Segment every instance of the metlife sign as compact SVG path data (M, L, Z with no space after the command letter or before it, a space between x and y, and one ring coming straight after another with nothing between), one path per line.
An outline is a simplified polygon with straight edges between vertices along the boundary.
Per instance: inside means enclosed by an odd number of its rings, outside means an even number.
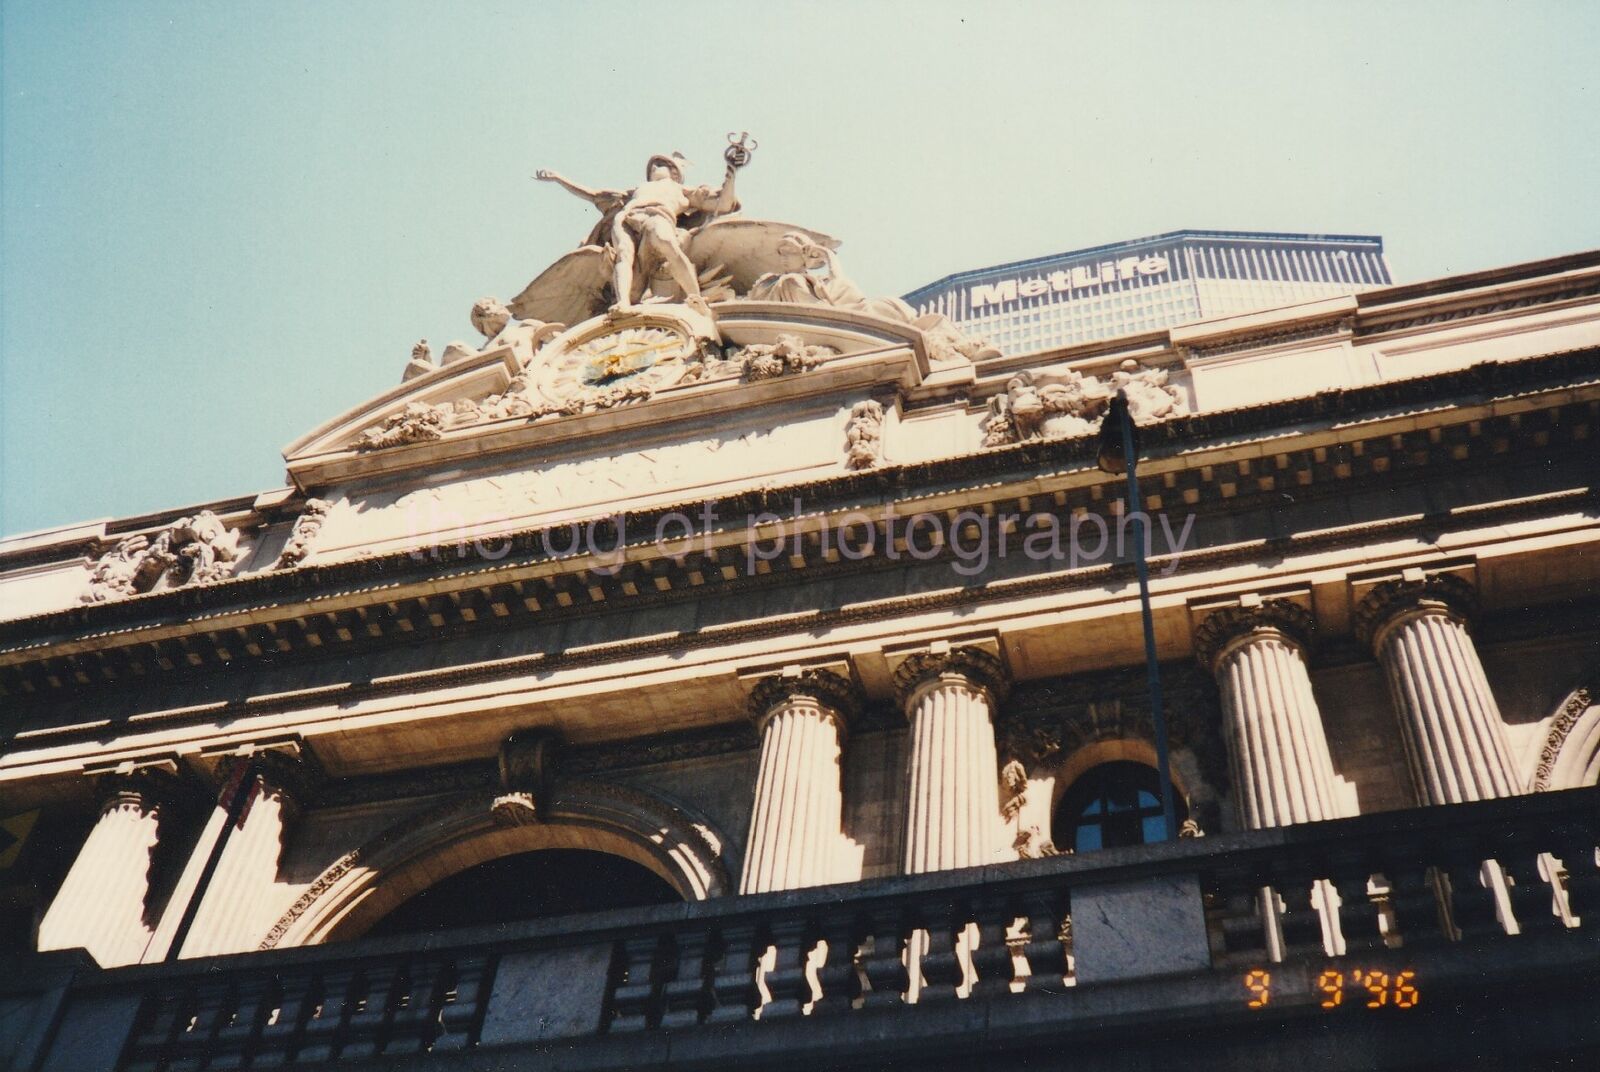
M1076 291L1099 287L1109 283L1145 278L1153 282L1170 271L1169 257L1161 254L1131 256L1059 269L1043 275L1005 279L971 286L968 295L971 309L976 312L987 307L1001 307L1024 298L1034 298L1050 294L1070 296Z

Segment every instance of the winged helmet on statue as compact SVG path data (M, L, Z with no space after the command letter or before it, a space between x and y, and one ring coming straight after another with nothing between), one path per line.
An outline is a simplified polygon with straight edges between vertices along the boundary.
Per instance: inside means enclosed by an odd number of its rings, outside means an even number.
M471 321L487 340L481 345L451 342L437 364L425 340L414 347L403 379L419 381L412 395L382 411L383 421L362 430L355 449L370 450L433 439L466 425L509 419L553 419L645 400L659 390L733 377L755 380L813 368L839 351L821 340L808 341L793 334L731 338L723 331L729 318L749 314L749 302L825 306L904 325L922 342L932 366L943 367L997 354L986 342L967 336L942 314L918 315L899 298L869 298L844 274L837 259L838 239L795 224L740 218L736 179L757 145L745 133L729 135L721 185L690 185L684 180L690 163L679 153L650 156L641 185L625 190L588 188L553 171L542 170L534 177L557 185L594 206L600 217L580 247L560 257L507 304L486 296L473 307ZM436 387L450 365L488 377L472 397L448 397ZM498 354L511 355L504 374L480 370Z
M740 207L735 190L737 172L748 160L753 144L741 139L730 144L722 186L685 185L687 162L680 153L654 155L648 159L644 184L629 190L589 189L549 169L538 171L536 178L554 183L593 205L602 215L581 246L549 266L508 305L519 318L572 324L608 311L627 314L646 301L680 303L709 316L708 303L746 294L759 277L784 266L778 249L784 235L796 232L831 250L840 245L835 238L793 225L732 217Z

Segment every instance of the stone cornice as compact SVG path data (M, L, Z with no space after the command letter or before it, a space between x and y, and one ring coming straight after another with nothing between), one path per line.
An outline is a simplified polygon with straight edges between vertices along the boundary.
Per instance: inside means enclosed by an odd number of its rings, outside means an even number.
M840 715L846 722L853 721L860 713L862 701L860 690L849 680L840 675L824 669L807 668L793 674L781 673L762 678L755 686L747 705L747 713L760 726L773 709L794 697L807 697Z
M398 675L380 682L334 685L230 706L238 717L299 709L324 704L335 691L343 702L413 694L421 690L493 681L683 651L701 644L717 644L735 631L742 640L777 637L804 630L877 621L899 616L1132 582L1133 566L1121 563L1104 563L1041 576L1008 578L987 586L968 586L800 615L785 615L697 632L693 642L677 635L623 640L572 652L538 652L481 664L459 665ZM1432 539L1452 527L1433 517L1405 517L1274 540L1236 544L1185 553L1183 561L1190 568L1220 568L1257 561L1265 553L1275 558L1423 534ZM1578 509L1592 509L1598 501L1592 491L1583 489L1530 500L1520 500L1449 518L1461 525L1503 524ZM367 648L345 647L323 653L323 659L349 660ZM853 564L816 567L815 580L829 579ZM94 725L62 732L66 738L93 737L101 731ZM208 710L176 721L204 721L216 717L216 711ZM1159 569L1169 556L1154 556L1150 568ZM214 667L195 668L194 674L214 674ZM57 702L54 696L40 696L42 705Z
M1392 626L1404 618L1423 613L1443 613L1468 624L1476 616L1478 608L1477 594L1472 585L1453 573L1429 574L1420 580L1400 579L1380 583L1367 593L1356 607L1354 618L1355 631L1358 641L1376 652L1380 649Z
M982 650L971 647L958 647L945 651L924 651L909 655L894 670L892 678L897 703L904 709L922 686L943 677L960 677L972 685L988 691L995 706L1003 702L1010 689L1010 676L999 659Z
M403 583L432 584L466 573L487 577L510 577L561 557L550 553L550 528L538 528L510 534L491 542L492 559L475 543L438 547L435 568L424 568L410 549L363 559L251 574L209 585L151 593L0 622L0 644L26 648L28 639L122 632L164 619L188 622L254 607L269 607L376 584L390 601ZM1383 409L1425 404L1431 409L1448 410L1450 398L1466 392L1488 398L1515 397L1518 389L1540 383L1585 381L1600 373L1600 347L1505 363L1490 363L1432 376L1322 393L1305 398L1177 418L1143 429L1148 454L1155 458L1184 454L1187 471L1210 464L1202 449L1208 441L1229 442L1293 426L1347 423L1364 415L1378 420ZM1093 469L1096 440L1087 438L1026 442L946 459L865 470L785 488L753 490L718 500L721 517L740 517L765 511L783 517L797 494L824 510L829 502L849 504L898 497L909 487L984 486L1010 475L1056 468ZM629 531L653 532L660 519L674 512L694 517L702 504L684 502L627 515ZM557 539L571 541L563 526Z
M1315 630L1315 623L1311 614L1295 603L1280 599L1269 599L1255 606L1239 606L1223 608L1209 614L1194 631L1195 656L1202 667L1214 674L1222 656L1234 646L1234 642L1254 633L1269 632L1280 634L1303 649L1309 649Z

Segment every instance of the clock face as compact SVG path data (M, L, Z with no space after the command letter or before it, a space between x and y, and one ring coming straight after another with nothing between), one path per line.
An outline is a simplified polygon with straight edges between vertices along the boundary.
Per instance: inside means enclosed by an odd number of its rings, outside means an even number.
M568 397L580 391L596 391L619 386L639 386L660 387L673 382L682 374L684 358L692 351L691 341L686 334L671 327L656 325L638 325L602 332L568 346L548 364L545 391L557 397Z

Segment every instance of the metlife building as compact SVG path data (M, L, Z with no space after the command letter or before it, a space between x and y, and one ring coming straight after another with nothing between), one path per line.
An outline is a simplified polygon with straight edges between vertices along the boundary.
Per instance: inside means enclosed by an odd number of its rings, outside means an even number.
M1024 353L1161 329L1195 321L1347 294L1393 283L1380 236L1184 230L950 275L903 296L918 313L940 312L1009 353Z

